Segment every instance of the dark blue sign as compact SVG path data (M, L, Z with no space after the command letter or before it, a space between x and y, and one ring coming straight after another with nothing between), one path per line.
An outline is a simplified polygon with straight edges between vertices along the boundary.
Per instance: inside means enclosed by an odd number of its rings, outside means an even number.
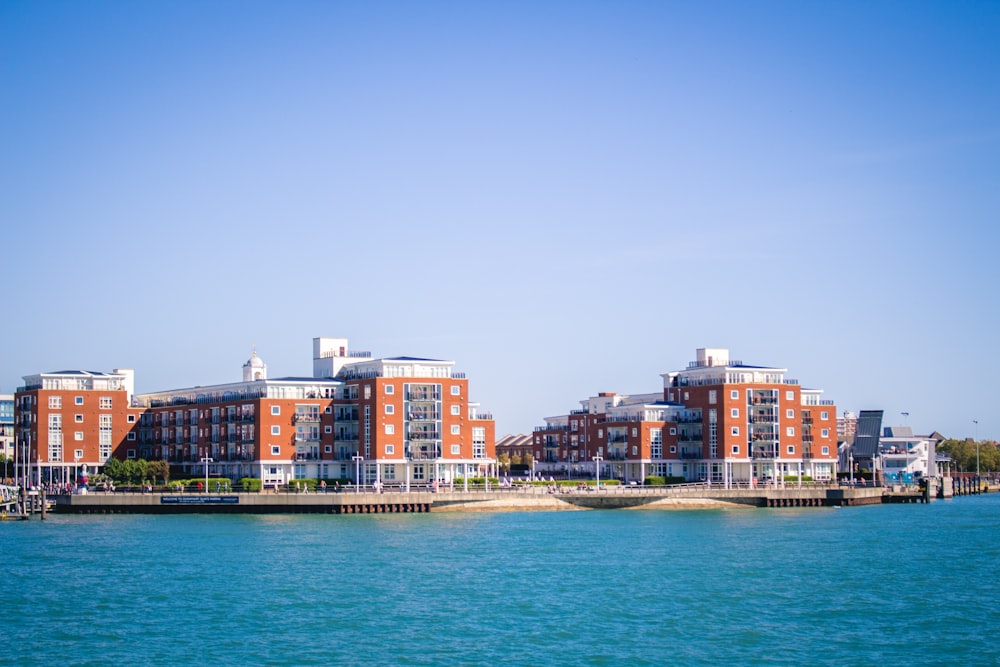
M199 495L192 495L190 496L162 496L160 499L161 504L186 505L221 504L239 504L239 496Z

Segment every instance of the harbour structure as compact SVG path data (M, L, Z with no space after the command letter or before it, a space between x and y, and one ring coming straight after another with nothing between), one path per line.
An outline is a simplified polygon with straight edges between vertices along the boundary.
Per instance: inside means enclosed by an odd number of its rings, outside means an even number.
M837 411L833 402L822 398L822 390L802 388L797 380L786 378L787 369L749 365L730 358L727 348L699 348L695 360L682 370L663 373L663 392L633 395L604 392L580 402L583 408L550 418L533 432L533 455L541 469L616 478L641 484L650 475L723 485L768 483L775 486L788 477L828 480L837 478Z
M926 477L934 477L938 476L936 447L939 440L935 435L915 435L910 426L889 426L884 428L879 444L881 461L879 467L883 471L885 482L891 484L913 484Z
M494 422L470 397L467 375L453 370L454 362L412 357L373 358L370 353L349 350L347 338L316 338L313 342L313 377L268 378L267 366L254 350L243 367L243 381L139 394L133 392L134 377L131 370L104 374L76 371L28 376L16 396L19 437L30 452L26 462L34 466L33 481L68 482L84 463L97 473L112 455L120 459L162 459L189 475L259 478L264 485L284 485L296 479L348 479L365 484L410 486L486 474L494 469ZM73 437L80 447L68 457L63 447L62 425L72 419L81 429ZM82 411L83 406L93 407L96 412Z

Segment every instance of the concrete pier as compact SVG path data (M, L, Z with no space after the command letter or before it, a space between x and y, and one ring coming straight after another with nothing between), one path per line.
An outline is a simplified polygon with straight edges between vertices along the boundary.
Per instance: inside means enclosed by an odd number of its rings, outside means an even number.
M926 502L924 494L915 489L821 486L786 489L727 489L716 486L694 484L671 487L628 487L624 486L550 491L541 486L487 491L429 491L368 493L243 493L221 494L112 493L54 496L56 513L132 513L155 514L200 513L281 514L317 513L326 514L418 513L456 511L542 511L598 509L651 510L739 507L771 508L853 506L887 503L907 503Z

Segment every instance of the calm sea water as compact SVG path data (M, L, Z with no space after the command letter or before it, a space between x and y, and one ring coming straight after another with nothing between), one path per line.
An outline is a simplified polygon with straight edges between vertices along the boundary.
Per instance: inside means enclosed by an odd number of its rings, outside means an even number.
M738 664L783 665L1000 664L1000 494L921 505L842 508L337 516L61 516L0 524L0 547L6 574L2 662L21 665L486 665Z

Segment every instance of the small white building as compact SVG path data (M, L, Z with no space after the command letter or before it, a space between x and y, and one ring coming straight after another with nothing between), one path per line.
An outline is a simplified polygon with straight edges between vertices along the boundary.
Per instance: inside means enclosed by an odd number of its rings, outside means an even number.
M909 426L884 427L884 435L880 438L879 445L881 464L885 482L889 484L908 484L915 483L924 477L936 477L937 473L935 461L937 440L929 436L915 435Z

